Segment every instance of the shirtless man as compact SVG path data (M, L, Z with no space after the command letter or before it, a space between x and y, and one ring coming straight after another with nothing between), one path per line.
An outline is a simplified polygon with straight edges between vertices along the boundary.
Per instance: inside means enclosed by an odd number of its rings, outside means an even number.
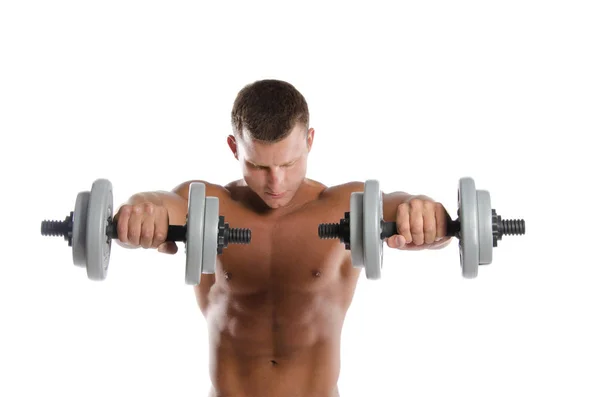
M210 396L229 397L339 397L337 383L340 370L340 351L341 329L361 271L352 266L350 254L338 240L320 240L317 231L319 222L337 222L349 208L351 192L363 191L363 183L355 182L329 187L306 177L307 159L313 143L314 129L309 127L309 111L303 95L287 82L275 80L260 80L246 86L236 96L231 114L233 132L226 140L241 168L242 178L221 187L204 179L207 194L220 200L220 212L229 222L252 230L252 244L230 246L219 256L215 275L203 274L199 285L194 287L198 305L206 320L209 332L209 365L212 384ZM119 243L131 247L155 248L160 252L172 254L177 253L177 245L165 241L168 224L185 224L190 180L179 185L169 192L144 192L133 195L117 212ZM425 196L396 192L383 195L384 220L397 220L399 234L387 239L388 247L402 249L431 249L446 246L451 239L444 237L447 213L442 205Z

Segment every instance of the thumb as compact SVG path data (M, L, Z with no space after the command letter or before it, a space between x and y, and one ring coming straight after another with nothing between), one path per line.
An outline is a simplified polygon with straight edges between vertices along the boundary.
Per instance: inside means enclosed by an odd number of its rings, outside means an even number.
M157 250L162 253L169 254L173 254L177 253L178 249L177 243L169 241L162 244L158 246Z
M392 236L387 239L387 243L388 247L396 249L399 249L404 247L406 243L406 239L402 236L400 235L396 235Z

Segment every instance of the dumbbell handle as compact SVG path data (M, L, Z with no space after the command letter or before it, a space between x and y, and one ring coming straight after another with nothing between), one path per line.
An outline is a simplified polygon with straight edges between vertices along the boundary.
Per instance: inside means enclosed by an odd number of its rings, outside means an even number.
M72 231L73 223L72 219L73 212L62 221L54 220L46 220L41 223L41 234L45 236L63 236L68 239ZM186 241L187 225L169 225L166 240L171 242ZM106 231L108 237L112 239L118 239L118 231L115 223L113 220L109 220Z
M225 223L224 216L219 216L219 229L218 233L219 247L226 247L230 244L249 244L251 240L251 233L250 229L244 228L231 228ZM55 220L44 220L41 224L41 234L44 236L63 236L71 245L71 239L73 228L73 211L63 221ZM173 242L186 241L187 229L187 225L169 225L165 241ZM115 222L111 219L106 226L106 233L109 238L114 239L118 239L118 233Z
M183 225L169 225L167 235L165 241L172 242L186 241L187 226ZM115 223L111 221L107 227L107 234L110 238L114 239L118 239L118 231Z
M381 238L383 239L388 238L394 235L398 234L397 229L397 223L393 221L387 222L382 222L382 229ZM458 237L460 230L460 220L452 220L448 217L446 232L445 236Z

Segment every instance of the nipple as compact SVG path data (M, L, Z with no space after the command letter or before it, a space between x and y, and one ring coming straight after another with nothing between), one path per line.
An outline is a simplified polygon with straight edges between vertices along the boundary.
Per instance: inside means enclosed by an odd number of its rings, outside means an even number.
M225 272L225 278L226 280L230 280L232 277L230 272Z
M315 277L319 277L321 276L321 272L317 270L313 270L312 275Z

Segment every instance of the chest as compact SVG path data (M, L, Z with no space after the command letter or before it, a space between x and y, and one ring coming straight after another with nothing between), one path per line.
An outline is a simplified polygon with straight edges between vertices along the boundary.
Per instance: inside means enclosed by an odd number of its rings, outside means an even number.
M344 268L349 262L349 254L338 240L323 240L318 237L318 225L320 221L317 213L306 212L274 220L260 220L253 222L251 244L230 246L221 254L216 276L238 292L249 292L276 287L284 288L288 291L299 290L317 289L336 281L344 274Z

